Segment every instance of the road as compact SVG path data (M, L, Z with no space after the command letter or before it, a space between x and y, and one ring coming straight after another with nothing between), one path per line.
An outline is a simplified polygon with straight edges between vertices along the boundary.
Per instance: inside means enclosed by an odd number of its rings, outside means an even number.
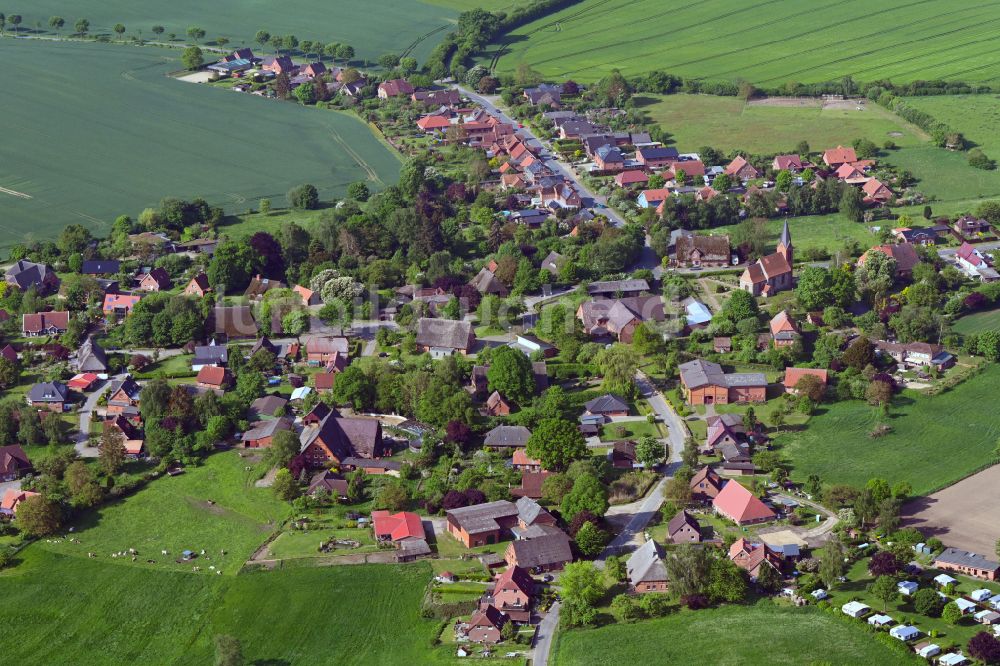
M127 372L112 377L89 395L82 409L79 413L79 431L76 437L75 448L79 457L97 457L98 453L97 448L87 446L93 413L97 408L99 399L107 390L112 382L126 378Z
M532 661L533 666L547 666L552 645L552 641L558 628L559 620L560 606L560 602L554 602L539 624L534 639L534 649Z
M598 195L585 186L579 179L572 166L554 157L557 153L553 152L545 142L533 133L529 126L525 125L519 129L518 133L524 138L527 146L532 149L545 148L551 156L547 157L538 156L545 165L555 173L562 175L573 184L581 196L590 207L597 207L599 214L605 215L615 227L623 227L626 221L616 212L607 206L607 201L605 197ZM462 86L457 86L458 90L466 97L481 106L502 121L518 127L521 123L509 116L497 106L498 96L489 97L478 94Z
M994 241L974 245L976 249L983 252L988 252L1000 249L1000 241ZM957 248L943 248L938 250L938 255L943 259L947 261L954 262Z

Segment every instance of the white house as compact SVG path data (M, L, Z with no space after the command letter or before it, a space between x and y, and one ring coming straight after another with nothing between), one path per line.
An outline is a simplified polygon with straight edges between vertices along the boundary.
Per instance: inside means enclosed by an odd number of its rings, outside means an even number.
M847 615L854 618L860 618L867 614L871 610L870 607L858 601L852 601L842 605L842 612Z
M968 660L959 652L944 654L940 657L938 663L942 666L959 666L968 662Z
M997 594L989 599L988 604L997 610L1000 610L1000 594Z
M943 587L947 587L948 585L957 584L958 580L950 576L942 573L934 578L934 582Z
M916 627L909 625L901 625L891 629L889 633L893 637L902 641L909 641L918 637L920 633Z
M967 614L974 611L977 607L975 603L966 599L960 597L955 599L955 603L963 615Z
M933 656L940 654L941 648L937 644L932 643L924 646L918 650L917 649L917 654L921 657L927 659Z
M983 602L990 598L994 594L991 590L983 588L974 591L968 596L973 600L977 602Z
M868 619L868 624L872 626L879 627L883 627L894 623L894 620L890 616L882 614L875 614Z
M1000 620L1000 614L992 610L983 610L975 613L974 618L978 623L988 625L996 625Z
M818 601L825 599L829 596L825 589L817 589L811 593L811 596Z
M905 596L909 596L914 594L919 587L918 583L911 581L902 581L898 583L898 589L899 593Z

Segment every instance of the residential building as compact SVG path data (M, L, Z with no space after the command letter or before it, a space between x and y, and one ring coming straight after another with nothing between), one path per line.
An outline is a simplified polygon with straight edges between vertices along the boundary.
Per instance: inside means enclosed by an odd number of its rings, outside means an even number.
M129 315L134 307L141 299L141 295L135 294L110 293L105 295L102 308L105 317L110 318L110 317L121 318Z
M535 590L535 585L534 581L526 570L520 567L514 566L495 576L493 583L489 586L479 602L479 609L483 610L488 606L492 606L515 622L528 623L531 618L530 610Z
M854 148L839 146L837 148L824 151L822 161L828 166L835 169L844 164L858 162Z
M121 262L117 260L84 260L81 265L80 273L84 275L113 275L119 273L121 269Z
M728 267L731 261L730 239L728 235L711 236L686 234L682 234L676 239L675 250L675 262L679 267L690 268L694 267L709 268Z
M531 435L531 431L524 426L500 425L486 433L483 443L484 447L493 448L525 448Z
M624 298L602 298L581 303L577 310L576 315L581 322L585 332L593 338L613 338L625 343L630 343L637 327L645 322L663 322L666 317L665 305L662 298L656 294L646 296L632 296Z
M712 501L713 507L716 512L741 526L771 521L777 518L776 513L738 482L731 480L724 485L721 491Z
M290 420L286 418L276 418L263 420L252 424L251 428L242 434L241 441L244 448L266 448L270 447L276 434L281 431L295 431Z
M122 413L130 408L138 408L140 401L141 388L131 376L127 376L122 379L112 382L109 388L106 409L107 413L112 415Z
M786 170L793 173L797 173L803 170L804 166L800 156L796 154L790 154L788 155L779 155L775 156L772 162L772 169L775 171Z
M617 297L636 296L644 292L648 292L650 287L647 281L643 279L624 279L626 280L603 281L594 282L587 285L587 291L589 296L596 297L600 296L609 297Z
M667 528L667 536L674 543L699 543L701 540L701 530L700 525L696 519L686 510L680 510L669 522Z
M349 481L343 477L329 470L324 470L317 473L312 477L308 488L306 494L313 495L321 490L325 491L333 498L340 500L344 500L348 499Z
M146 273L140 273L137 277L137 289L141 291L150 292L156 292L165 290L171 288L171 279L165 269L161 268L154 268Z
M415 91L413 86L406 79L392 79L380 83L377 90L377 96L381 99L387 99L399 96L408 96L413 95Z
M7 488L4 492L0 505L0 515L9 519L13 518L16 514L18 505L31 497L40 496L42 495L39 493L11 488Z
M617 441L613 443L612 447L608 452L608 458L613 468L630 470L645 467L637 460L636 451L636 444L634 441L626 440L624 441Z
M487 606L483 609L476 610L467 622L460 626L460 633L471 642L486 644L495 644L501 641L501 631L509 620L507 616L493 606Z
M518 523L519 510L515 504L505 500L491 502L449 510L446 514L448 532L458 539L468 548L497 543L509 536L511 531Z
M921 342L903 343L898 343L876 340L874 344L877 353L887 355L905 367L919 366L932 367L942 370L952 367L956 361L955 357L940 345Z
M951 571L986 580L995 581L1000 577L1000 563L975 553L949 547L936 557L934 561L934 567L942 570Z
M57 413L62 413L68 402L68 390L65 384L57 381L49 382L35 383L30 389L26 398L29 405L38 409L51 411Z
M797 324L786 310L782 310L770 320L769 324L771 339L775 347L780 348L793 346L800 338L800 332Z
M797 386L802 377L807 376L811 376L816 377L824 388L828 385L828 371L825 369L788 367L785 370L784 378L782 383L787 393L798 394Z
M620 397L609 393L595 398L584 404L585 414L592 415L597 415L605 417L613 417L628 416L630 410L629 403Z
M312 335L306 339L306 360L311 365L326 365L332 362L336 363L340 359L347 359L349 351L349 343L346 337L340 337Z
M220 391L230 387L232 384L232 377L228 369L221 367L208 365L202 367L199 371L196 378L196 385L201 388Z
M103 349L92 336L88 336L86 340L82 343L78 351L75 366L78 372L83 373L93 373L102 374L107 372L108 368L106 355Z
M182 294L186 296L201 298L210 292L211 288L206 273L199 273L190 279Z
M206 334L226 340L256 338L258 334L257 324L249 306L217 306L213 310L206 324Z
M692 491L693 499L706 503L713 500L721 491L725 483L715 470L706 465L699 470L692 478L689 485Z
M637 593L664 592L668 590L668 579L663 550L654 540L649 539L635 550L630 556L626 564L626 573L629 592Z
M505 552L505 560L509 566L515 566L528 570L537 572L561 570L566 564L574 561L569 537L561 530L551 525L544 524L534 527L531 538L523 539L518 539L509 543ZM522 497L519 501L529 499Z
M760 403L766 400L767 379L763 373L724 373L720 365L699 359L679 365L682 388L686 400L693 405L718 403L722 404L737 403Z
M733 177L745 182L751 180L757 179L761 177L761 172L751 164L745 157L738 155L725 168L724 173L729 176Z
M318 467L330 464L347 464L348 459L377 460L385 456L387 451L383 438L381 423L375 419L353 418L342 418L336 412L330 411L317 422L306 425L300 434L300 451L309 466Z
M496 390L487 398L484 408L484 414L491 416L505 416L510 414L512 410L511 403Z
M470 322L438 319L421 318L418 322L416 341L417 346L423 351L431 353L432 357L441 357L457 353L465 355L471 351L475 344L476 339Z
M197 372L206 366L225 366L228 362L228 348L224 345L218 345L214 339L207 345L197 345L194 349L194 356L192 362L192 371Z
M741 414L720 414L706 417L707 435L704 451L709 454L714 453L717 448L727 444L734 445L745 443L748 438Z
M20 478L25 474L33 471L33 466L27 455L19 445L13 444L14 445L0 446L0 482L9 482Z
M60 335L68 330L69 315L69 311L55 311L53 312L41 312L33 314L24 314L22 320L22 331L25 336L51 336Z
M960 217L953 223L951 228L956 236L963 240L971 240L973 241L982 240L995 235L991 223L985 219L965 215Z
M426 535L421 518L418 514L410 512L400 512L393 514L384 510L372 511L371 517L374 535L377 541L391 543L397 550L397 561L411 561L419 557L428 555L432 552L426 541Z
M728 552L729 559L740 568L748 572L753 581L759 577L763 567L770 567L777 573L781 573L781 556L763 543L753 543L744 538L740 538L731 545Z
M1000 280L1000 275L993 266L993 261L991 256L980 251L967 242L963 242L955 255L958 266L969 278L983 282L992 282Z
M47 295L56 291L60 285L60 281L54 270L46 264L37 263L22 259L17 261L8 268L5 273L5 280L7 284L24 292L33 286L39 295Z
M918 255L913 245L909 243L899 243L901 244L881 245L873 247L864 253L857 261L857 267L863 266L867 258L871 252L879 252L886 255L895 260L896 264L895 274L897 279L908 279L912 277L912 270L920 260Z
M636 162L644 167L648 170L654 170L669 166L670 164L679 160L679 153L675 148L658 146L650 146L639 148L636 152Z
M263 298L264 294L273 289L283 289L287 286L281 281L263 277L257 273L250 281L244 293L244 297L255 302L259 301Z

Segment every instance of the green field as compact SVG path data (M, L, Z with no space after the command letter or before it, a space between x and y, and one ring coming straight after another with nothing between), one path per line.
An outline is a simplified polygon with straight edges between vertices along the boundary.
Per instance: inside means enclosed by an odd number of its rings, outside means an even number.
M325 199L341 196L352 181L368 179L374 188L396 181L400 164L397 155L378 140L365 124L349 114L309 108L174 80L163 75L178 67L176 50L87 43L49 43L0 39L0 55L7 64L0 73L4 88L3 137L0 141L0 187L32 197L26 198L0 191L2 211L0 251L27 239L53 237L68 223L84 223L103 236L118 214L136 215L166 196L188 198L200 196L233 212L254 208L259 197L271 197L277 207L283 205L286 191L299 183L313 182Z
M928 112L937 119L962 132L968 140L979 146L989 155L1000 155L1000 95L954 95L952 96L925 96L908 98L906 102L908 106Z
M870 636L860 627L810 608L780 607L765 603L752 607L729 606L717 609L679 612L663 618L631 624L612 625L596 629L569 631L558 635L553 662L558 666L572 666L578 664L605 665L630 663L671 664L781 664L796 665L813 663L844 664L893 664L908 663Z
M253 476L244 469L248 464L232 450L210 456L202 466L175 477L164 476L127 498L87 514L73 524L79 544L64 539L56 543L41 543L36 547L87 559L89 551L96 553L98 560L121 567L153 568L189 572L196 563L206 575L211 573L210 565L229 573L236 572L256 549L289 514L288 506L277 499L269 489L253 487ZM198 562L179 564L175 561L183 550L204 551L209 558L200 557ZM110 558L112 553L135 548L139 554L136 564L125 558ZM161 556L164 549L168 551L169 556Z
M702 146L711 146L724 151L741 150L762 154L795 151L797 143L805 139L814 151L851 143L855 138L867 138L881 145L887 138L899 145L918 145L922 139L897 117L871 103L862 112L852 105L849 109L825 108L815 105L799 107L773 106L762 103L747 104L738 98L706 95L677 94L660 96L643 95L635 98L637 106L648 114L649 119L671 134L673 142L682 150L695 150Z
M78 17L89 19L91 35L113 35L111 27L121 21L127 28L126 36L141 36L146 39L157 39L150 29L156 24L166 28L160 40L165 42L173 32L181 42L189 39L186 34L187 27L198 26L207 32L204 42L212 43L219 36L230 39L230 46L244 44L256 46L254 36L260 29L279 35L294 35L300 39L347 43L354 46L358 59L374 60L388 52L412 55L423 61L447 29L453 26L457 13L465 2L449 0L427 4L418 0L382 0L374 7L345 0L285 0L281 2L234 0L174 0L167 2L152 0L85 0L79 3L68 0L35 0L18 7L9 7L8 15L16 9L23 15L22 30L37 30L52 34L48 26L49 16L60 15L67 20L61 34L68 35Z
M847 241L857 241L863 249L875 244L876 238L864 224L854 222L838 214L830 214L787 218L795 249L799 252L808 249L822 249L832 254L843 250ZM769 243L768 247L775 247L780 236L785 219L773 219L766 222ZM733 233L737 225L714 227L704 232L715 234ZM803 258L799 253L798 258Z
M847 401L821 406L803 431L780 434L776 439L782 454L793 466L793 480L802 482L811 474L817 474L827 484L845 483L860 488L872 477L884 477L892 484L901 481L910 482L915 495L927 494L967 476L989 462L1000 432L1000 416L982 408L984 396L992 395L1000 377L1000 367L992 363L987 369L951 390L935 396L924 396L908 390L898 397L887 421L894 431L874 441L867 435L875 425L875 411L863 401ZM956 437L956 427L962 434Z
M1000 330L1000 309L994 310L983 311L964 316L955 321L952 326L952 330L961 335L967 335L975 333L980 333L987 330Z
M616 68L630 75L656 69L683 76L719 80L745 79L757 85L778 86L794 81L809 82L837 80L848 74L860 82L888 78L897 81L941 79L980 81L996 80L1000 55L989 49L1000 21L1000 5L993 3L958 5L947 0L930 0L902 3L891 0L853 0L837 3L804 3L793 0L765 0L751 1L711 0L678 4L644 0L586 0L513 31L498 67L501 72L512 72L520 62L528 63L547 77L594 81ZM488 60L496 52L496 44L485 54Z
M427 563L403 566L376 565L288 569L235 576L210 576L151 570L56 555L34 545L22 554L24 560L18 567L0 573L0 633L5 663L110 665L126 663L199 665L212 662L212 636L223 633L240 638L248 664L360 664L449 663L448 654L429 648L438 624L419 617L420 599L431 572Z

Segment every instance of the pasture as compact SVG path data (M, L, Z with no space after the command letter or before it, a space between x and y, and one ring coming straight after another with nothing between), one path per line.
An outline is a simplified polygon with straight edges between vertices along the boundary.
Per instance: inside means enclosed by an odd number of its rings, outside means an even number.
M964 134L967 140L977 145L990 156L1000 155L1000 95L956 95L954 96L925 96L913 97L906 100L907 105L926 112Z
M324 200L343 195L351 181L366 180L374 190L397 180L400 161L357 117L179 81L164 76L179 67L177 50L153 47L137 48L103 44L0 39L0 55L8 65L0 73L4 89L4 135L0 145L1 252L27 239L55 237L66 224L83 223L99 235L106 235L114 218L122 214L135 216L164 197L192 198L199 196L234 213L255 207L260 197L269 197L282 207L286 191L297 184L313 182Z
M861 627L811 608L781 607L765 602L752 607L731 606L699 611L680 611L666 617L630 624L619 624L586 630L571 630L557 635L552 662L558 666L581 664L606 665L628 663L707 663L726 665L760 663L792 665L806 663L854 664L867 663L894 664L907 662L878 642Z
M212 45L219 36L231 40L228 46L249 45L256 47L254 36L260 29L279 35L294 35L300 39L347 43L355 48L357 62L374 61L384 53L412 55L422 61L436 45L446 30L451 28L464 1L446 0L436 3L428 3L417 0L381 0L376 7L345 0L286 0L281 3L238 0L216 0L209 2L194 0L173 0L169 3L155 0L87 0L80 2L65 0L35 0L17 8L23 16L22 31L33 30L55 34L48 26L49 16L63 16L67 23L60 33L69 34L78 17L90 20L90 34L114 36L112 26L121 21L127 28L126 36L140 36L148 40L168 41L171 33L175 34L177 43L191 41L185 31L195 25L207 31L203 43ZM154 25L164 26L165 32L158 38L151 30Z
M803 430L781 434L775 439L781 454L792 466L792 479L802 483L811 474L817 474L825 484L846 484L860 488L872 477L886 478L891 485L904 480L912 485L914 495L928 494L966 477L994 459L993 453L1000 431L1000 416L982 408L982 396L990 395L1000 379L1000 366L990 365L983 371L948 391L931 397L906 390L898 396L887 420L893 431L877 439L870 438L868 434L876 424L874 409L862 401L847 401L821 405ZM962 436L955 437L955 427L961 427Z
M706 95L675 94L662 96L644 95L635 97L636 105L672 136L673 143L683 151L693 151L702 146L710 146L724 151L739 150L762 154L796 151L797 144L804 139L815 152L839 145L849 145L856 138L867 138L880 145L889 138L899 145L920 144L920 137L893 114L873 104L868 104L859 111L855 105L823 106L822 102L800 106L773 105L770 99L748 104L737 98Z
M778 86L794 81L817 82L852 76L856 81L934 79L995 81L1000 55L988 50L1000 21L1000 6L992 3L958 5L944 0L901 3L890 0L854 0L828 4L803 3L792 0L758 0L735 3L724 0L664 4L655 0L585 0L522 27L507 36L497 64L500 72L513 72L519 63L527 63L549 78L571 78L585 82L597 80L616 68L629 76L656 69L678 75L715 80L744 79L757 85ZM492 45L484 56L487 61L494 59L501 45Z
M215 634L229 634L240 638L248 664L331 664L451 663L454 659L429 645L438 628L437 622L419 617L421 595L431 572L427 563L402 566L379 565L286 569L233 576L208 576L113 565L106 562L62 556L33 545L21 554L20 566L0 572L0 634L6 663L71 663L98 666L128 663L159 664L207 664L213 659L212 639Z
M866 225L854 222L839 214L825 215L791 217L787 218L798 260L804 258L803 251L811 249L823 250L832 254L843 251L848 243L858 243L863 249L875 244L876 238ZM772 219L765 222L769 248L776 246L786 219ZM719 234L733 234L739 225L728 225L705 230L704 233Z
M1000 464L980 472L936 493L916 500L905 505L902 512L904 525L920 528L926 536L936 536L949 545L970 551L987 554L993 553L995 545L1000 536L1000 523L994 518L1000 514Z
M270 489L254 487L252 475L244 469L250 463L239 457L237 451L226 451L208 457L202 466L190 468L183 474L175 477L165 476L150 483L131 496L87 513L73 524L79 544L64 539L56 543L40 543L36 547L62 554L89 559L88 552L94 552L100 561L113 565L189 572L197 564L205 574L211 573L209 565L228 573L237 572L253 552L279 525L289 514L288 506L276 498ZM196 562L177 563L180 553L187 549L200 553L203 549L208 557L198 557ZM130 558L110 558L111 554L130 549L138 550L137 562L132 563ZM161 550L167 550L170 555L162 556Z
M1000 330L1000 309L995 310L987 310L974 313L964 316L955 321L952 326L952 330L961 335L967 335L975 333L980 333L987 330Z

